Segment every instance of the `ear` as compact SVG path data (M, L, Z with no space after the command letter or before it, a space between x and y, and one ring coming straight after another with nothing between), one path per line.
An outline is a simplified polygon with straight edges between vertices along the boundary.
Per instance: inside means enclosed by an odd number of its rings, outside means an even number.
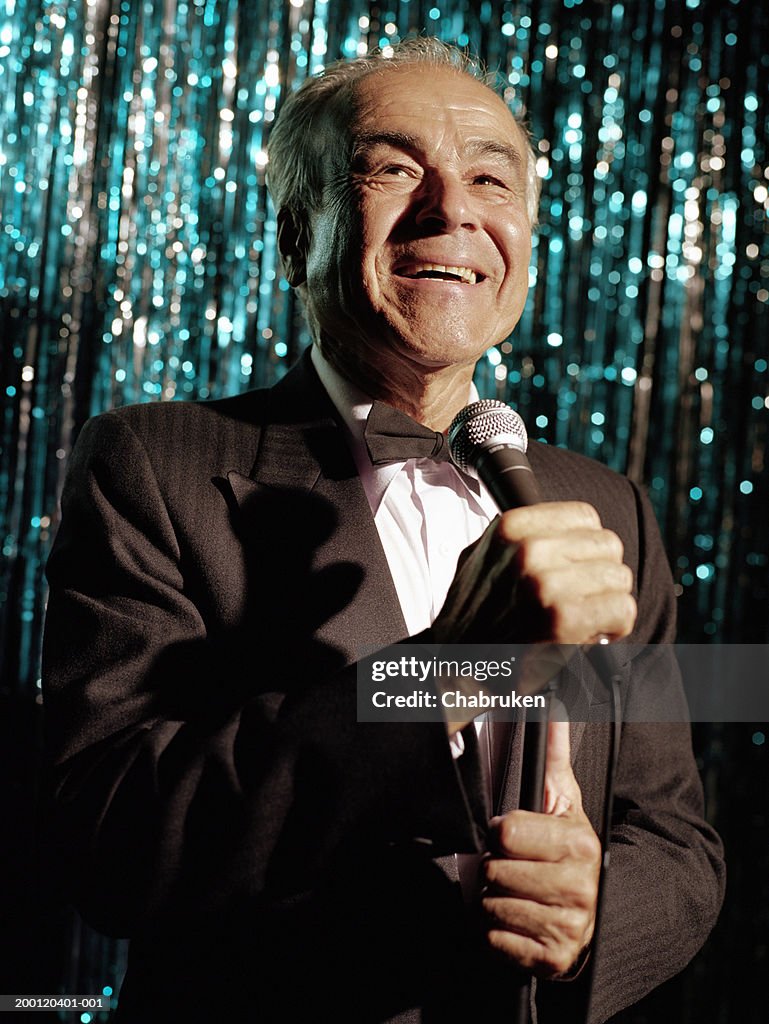
M277 213L277 241L285 276L291 286L297 288L306 282L306 258L310 240L310 232L308 223L305 215L300 215L288 208L284 207Z

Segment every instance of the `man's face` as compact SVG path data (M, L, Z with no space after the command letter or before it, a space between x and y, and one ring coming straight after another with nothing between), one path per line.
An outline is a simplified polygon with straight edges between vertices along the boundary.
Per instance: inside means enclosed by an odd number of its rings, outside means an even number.
M423 372L448 366L473 364L486 349L507 337L520 317L527 293L531 240L526 205L526 141L506 106L492 91L466 75L447 69L419 66L370 75L358 83L352 122L337 116L328 120L326 187L323 205L311 218L305 295L311 317L321 329L323 350L354 379L395 369Z

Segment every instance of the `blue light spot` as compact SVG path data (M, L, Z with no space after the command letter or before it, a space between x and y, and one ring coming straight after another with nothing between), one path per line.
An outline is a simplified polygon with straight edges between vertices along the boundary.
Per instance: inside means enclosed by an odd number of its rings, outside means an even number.
M690 489L689 496L691 500L695 501L699 501L702 497L703 493L700 487L695 486Z
M701 443L707 445L711 443L713 439L714 435L714 430L710 427L706 427L701 430L700 435L700 439Z
M113 994L113 990L111 986L104 986L102 990L102 994L106 996L110 996Z
M428 13L428 17L433 20L437 20L440 16L440 11L437 7L432 7Z
M754 365L757 372L763 372L767 370L768 365L766 360L761 358L756 360Z
M548 417L545 415L539 415L536 419L536 423L537 427L541 428L545 428L548 424Z
M637 377L637 373L635 369L631 367L625 367L621 372L621 378L623 383L631 387L635 382Z
M754 745L758 746L762 746L765 742L766 737L764 733L760 731L756 731L752 736L752 741Z
M737 38L736 34L730 32L724 37L724 41L726 45L730 46L734 46L737 42Z
M751 481L747 480L743 480L739 486L740 492L747 495L753 492L753 485Z
M274 351L279 358L286 357L288 349L286 343L282 342L277 342L274 347Z
M708 563L700 565L696 567L696 574L699 579L704 580L710 579L714 574L714 570L712 565Z
M594 412L591 417L592 423L599 426L604 424L605 420L604 414L600 412Z
M8 386L6 389L6 393L8 397L14 397L16 394L16 388L13 386Z
M753 111L757 110L758 106L758 101L756 95L751 93L747 93L744 100L744 105L747 110Z
M554 332L547 335L547 342L549 346L554 347L560 347L563 343L563 337L559 334Z

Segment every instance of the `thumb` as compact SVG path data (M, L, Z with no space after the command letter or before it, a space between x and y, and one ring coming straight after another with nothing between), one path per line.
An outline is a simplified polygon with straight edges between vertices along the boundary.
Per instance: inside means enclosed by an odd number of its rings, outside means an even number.
M562 815L582 808L581 792L571 766L569 725L568 721L551 721L548 726L548 740L544 795L544 812L548 814Z

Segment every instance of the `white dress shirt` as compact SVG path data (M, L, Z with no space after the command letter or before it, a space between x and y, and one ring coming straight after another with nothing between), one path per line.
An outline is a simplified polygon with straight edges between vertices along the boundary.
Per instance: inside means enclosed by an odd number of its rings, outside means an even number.
M372 466L363 436L364 427L373 402L371 398L339 374L322 355L317 346L313 346L311 356L321 381L344 423L352 453L369 502L394 582L409 635L414 635L431 625L441 608L454 575L459 555L470 544L477 540L498 511L493 499L481 483L458 470L450 461L437 462L424 458ZM477 400L476 388L471 384L468 402Z

